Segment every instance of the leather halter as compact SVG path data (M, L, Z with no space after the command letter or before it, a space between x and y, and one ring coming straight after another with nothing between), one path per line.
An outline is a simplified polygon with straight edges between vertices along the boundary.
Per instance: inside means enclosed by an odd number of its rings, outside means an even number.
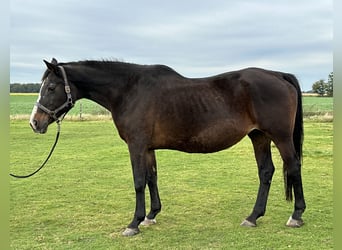
M58 117L57 118L57 113L66 108L72 108L74 105L72 98L70 86L64 69L62 66L58 66L60 69L61 70L65 86L64 88L67 98L66 102L65 102L59 107L54 110L51 110L46 107L40 103L38 102L34 105L36 106L40 109L46 113L51 117L57 122L61 121L64 117L66 115L67 111L62 114Z

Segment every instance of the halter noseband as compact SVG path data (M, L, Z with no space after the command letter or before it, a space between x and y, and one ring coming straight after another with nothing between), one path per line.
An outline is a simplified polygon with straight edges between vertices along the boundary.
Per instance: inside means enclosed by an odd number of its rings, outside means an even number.
M67 96L67 100L58 108L52 111L43 105L38 102L35 105L54 119L54 121L60 122L64 117L66 114L66 112L57 117L57 113L64 109L68 107L72 108L74 105L74 103L72 99L70 86L64 69L62 66L58 66L61 70L62 73L65 86L64 89Z

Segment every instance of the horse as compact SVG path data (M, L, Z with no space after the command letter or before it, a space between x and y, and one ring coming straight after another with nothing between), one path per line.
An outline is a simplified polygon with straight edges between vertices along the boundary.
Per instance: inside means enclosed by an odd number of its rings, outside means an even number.
M166 65L144 65L115 61L100 61L90 60L62 63L53 58L51 62L44 60L46 67L43 77L38 99L32 110L30 124L34 132L44 134L51 123L60 121L80 98L84 98L92 100L110 111L115 125L121 138L127 144L132 167L136 201L136 207L132 221L121 234L125 236L133 236L140 232L139 225L150 225L156 223L156 216L161 210L161 204L157 182L157 168L155 150L168 149L192 153L211 153L226 149L237 143L247 135L252 142L258 170L259 186L254 208L240 226L255 227L257 219L265 214L267 201L272 178L275 169L271 153L271 141L275 144L281 156L283 163L285 199L292 202L294 197L294 210L285 225L291 227L301 227L304 223L302 215L306 207L304 198L301 171L302 160L303 130L302 96L298 81L293 74L257 68L247 68L203 78L186 78ZM145 203L145 190L147 184L151 202L150 211L146 216Z

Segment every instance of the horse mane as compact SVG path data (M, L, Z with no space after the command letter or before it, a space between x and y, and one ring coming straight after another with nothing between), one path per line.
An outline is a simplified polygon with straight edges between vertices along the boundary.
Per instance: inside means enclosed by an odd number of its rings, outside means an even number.
M75 62L77 64L94 67L105 67L103 68L109 67L113 67L113 66L121 68L122 67L131 67L139 69L146 69L151 68L149 69L155 70L159 73L165 73L163 74L172 73L180 74L175 71L175 70L168 66L159 64L146 65L142 65L133 63L126 62L118 59L110 60L102 59L104 60L87 60Z
M116 71L120 73L125 72L135 73L140 72L146 75L150 74L151 75L175 75L180 77L184 77L183 76L170 67L165 65L158 64L146 65L131 63L122 60L116 59L107 60L109 59L104 59L100 60L85 60L69 62L61 62L57 64L62 66L66 65L91 67L108 71ZM47 69L44 73L41 80L42 82L48 76L49 70Z

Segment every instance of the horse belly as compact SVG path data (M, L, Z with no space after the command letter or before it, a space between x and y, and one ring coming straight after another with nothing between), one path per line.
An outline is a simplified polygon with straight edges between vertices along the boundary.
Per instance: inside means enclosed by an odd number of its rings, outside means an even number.
M246 134L246 132L242 130L235 128L230 127L232 126L223 126L219 124L208 127L203 130L195 136L191 137L189 141L184 145L183 151L188 152L208 153L215 152L228 148L234 145L242 139Z
M159 135L154 138L154 148L165 149L173 149L185 152L194 153L207 153L216 152L228 148L232 146L241 140L248 132L247 128L228 121L222 121L212 124L208 125L201 129L200 130L192 125L187 125L181 132L179 129L178 133L172 129L164 129L157 134Z

